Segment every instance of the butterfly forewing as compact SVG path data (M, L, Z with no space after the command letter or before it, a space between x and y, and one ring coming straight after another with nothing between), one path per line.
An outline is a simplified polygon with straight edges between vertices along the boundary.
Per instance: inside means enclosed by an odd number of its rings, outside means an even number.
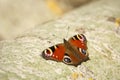
M82 34L77 34L79 35L76 35L72 37L68 40L71 44L79 48L85 49L86 51L87 47L87 41L86 37Z
M62 61L63 57L64 57L65 49L64 44L57 44L59 45L52 46L47 49L45 49L42 53L42 57L49 60Z

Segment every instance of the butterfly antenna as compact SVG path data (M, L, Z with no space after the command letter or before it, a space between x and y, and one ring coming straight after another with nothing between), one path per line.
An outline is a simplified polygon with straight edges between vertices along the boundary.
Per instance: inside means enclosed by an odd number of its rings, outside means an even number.
M68 30L66 34L66 39L68 36L68 35L70 27L68 25L67 30Z
M68 37L70 27L68 25L67 30L68 30L65 36L63 37L66 38ZM57 35L53 34L51 35L57 37L59 37Z

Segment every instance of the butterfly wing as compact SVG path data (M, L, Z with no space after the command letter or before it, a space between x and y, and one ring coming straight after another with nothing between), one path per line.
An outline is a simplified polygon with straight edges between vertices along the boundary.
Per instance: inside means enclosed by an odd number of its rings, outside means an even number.
M87 41L86 37L82 34L78 34L72 37L68 40L71 44L79 48L81 48L85 50L87 50Z
M62 61L64 56L65 50L64 44L58 44L53 46L52 46L47 49L45 49L42 53L42 57L48 60Z
M74 36L69 39L68 41L72 47L73 48L72 52L71 49L67 48L71 53L69 55L72 61L73 66L74 65L77 65L82 62L88 60L86 59L90 59L88 58L87 45L87 41L86 37L82 34L78 34ZM77 59L77 60L76 61L76 59Z

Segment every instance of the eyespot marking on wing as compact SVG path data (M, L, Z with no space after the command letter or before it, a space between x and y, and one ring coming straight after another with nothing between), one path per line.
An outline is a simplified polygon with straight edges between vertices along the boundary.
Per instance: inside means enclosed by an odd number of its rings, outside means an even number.
M63 60L64 63L69 64L72 62L71 59L68 54L65 53Z
M82 54L86 55L87 51L86 53L86 50L79 48L79 50Z
M74 36L73 35L72 39L75 40L85 41L86 39L84 35L82 34L78 34Z
M44 51L44 52L46 56L52 56L53 53L51 49L49 48Z
M45 55L48 56L52 56L54 52L58 47L59 46L52 46L50 47L44 51Z

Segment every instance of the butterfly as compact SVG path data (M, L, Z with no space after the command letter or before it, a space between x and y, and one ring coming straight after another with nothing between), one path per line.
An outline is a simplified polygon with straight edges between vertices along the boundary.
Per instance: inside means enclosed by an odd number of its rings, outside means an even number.
M75 35L68 40L68 41L65 39L63 39L63 43L58 44L50 47L44 50L43 49L42 56L43 58L47 60L52 60L65 63L65 64L77 66L78 65L85 61L89 60L89 56L88 58L89 55L87 51L88 47L87 49L87 41L86 37L82 34L79 34Z

